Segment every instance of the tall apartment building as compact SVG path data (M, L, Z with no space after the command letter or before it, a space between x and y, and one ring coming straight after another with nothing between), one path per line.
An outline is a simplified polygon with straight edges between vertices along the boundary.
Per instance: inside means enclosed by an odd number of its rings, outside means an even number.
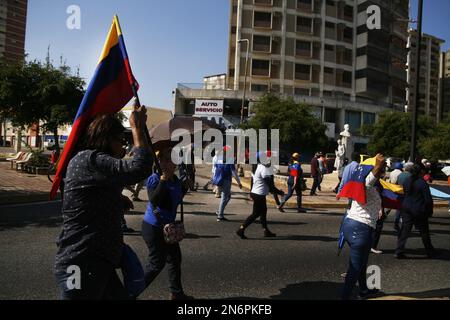
M0 59L4 59L8 61L21 61L24 57L25 38L26 26L27 10L28 0L0 0Z
M419 109L419 113L427 115L438 121L440 120L439 103L440 101L439 94L441 46L445 41L428 34L422 34L421 54L420 79L419 94L420 100ZM417 30L410 29L409 32L408 47L409 51L408 56L408 78L407 101L407 112L413 112L416 101L416 82L417 54L418 50L417 46L418 38Z
M450 115L450 49L446 52L441 52L440 67L441 65L440 72L440 93L439 97L440 99L439 106L440 106L438 114L439 114L441 120Z
M407 41L407 21L409 17L409 0L383 0L377 1L349 0L231 0L231 9L228 63L229 89L242 90L244 79L246 56L246 43L237 44L237 39L249 39L250 51L247 86L251 92L272 91L284 94L318 97L337 97L352 101L373 103L403 109L405 104ZM374 4L381 8L381 30L367 30L367 7Z

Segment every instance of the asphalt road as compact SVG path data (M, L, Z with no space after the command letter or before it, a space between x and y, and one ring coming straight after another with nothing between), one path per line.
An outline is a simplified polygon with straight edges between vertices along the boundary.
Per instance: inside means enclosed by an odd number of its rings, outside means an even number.
M188 237L182 242L183 262L183 281L186 292L198 298L217 299L337 299L343 280L340 275L347 270L348 248L339 258L337 254L337 235L343 210L324 210L316 209L307 214L300 214L292 212L280 213L273 208L269 210L270 228L279 236L272 239L263 238L260 224L252 225L248 230L249 240L241 240L234 233L251 210L251 202L246 201L246 195L237 189L226 211L227 217L232 221L217 223L214 214L220 202L209 192L201 191L187 195L185 209L186 213L185 222ZM0 299L57 299L58 291L52 274L54 257L56 249L55 241L61 229L60 202L0 207ZM416 232L408 243L410 259L398 261L393 258L395 238L391 216L387 222L379 247L386 252L380 256L371 255L369 263L381 267L381 290L388 295L428 298L450 297L450 213L445 209L437 212L431 222L433 244L443 253L440 259L430 260L424 258L424 250ZM141 295L140 299L167 299L169 295L167 274L164 270L151 286ZM134 248L144 263L146 259L147 249L139 233L126 236L126 242ZM130 227L140 230L145 203L136 203L136 210L126 217Z

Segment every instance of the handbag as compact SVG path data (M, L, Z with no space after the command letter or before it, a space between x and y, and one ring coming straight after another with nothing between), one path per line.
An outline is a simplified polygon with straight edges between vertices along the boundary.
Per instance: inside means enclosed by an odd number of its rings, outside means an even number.
M163 225L162 219L159 213L155 207L154 211L153 211L158 221L163 227L163 233L165 242L169 244L175 244L181 242L185 238L186 234L184 226L184 218L183 199L180 205L181 213L181 217L180 221L176 221L172 223L167 224Z
M145 284L144 271L141 263L138 257L131 247L124 243L123 248L121 268L124 282L124 286L128 293L131 298L135 298L144 291L146 287Z

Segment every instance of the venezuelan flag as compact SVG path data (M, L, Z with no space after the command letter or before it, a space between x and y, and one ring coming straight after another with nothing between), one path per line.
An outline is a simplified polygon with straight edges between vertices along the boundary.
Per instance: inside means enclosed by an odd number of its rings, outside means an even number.
M123 36L117 15L114 18L94 75L84 96L73 124L72 130L62 154L59 160L56 175L52 187L50 195L50 199L54 199L56 195L66 169L72 157L75 146L92 118L100 114L111 114L119 112L131 99L134 95L134 92L138 90L138 84L133 76Z
M350 179L343 187L338 197L348 198L354 200L363 205L367 204L366 198L365 179L374 168L376 160L375 158L371 158L360 164L351 174ZM381 179L379 180L380 187L380 194L382 201L382 206L387 209L401 209L403 198L403 187L399 185L389 183Z

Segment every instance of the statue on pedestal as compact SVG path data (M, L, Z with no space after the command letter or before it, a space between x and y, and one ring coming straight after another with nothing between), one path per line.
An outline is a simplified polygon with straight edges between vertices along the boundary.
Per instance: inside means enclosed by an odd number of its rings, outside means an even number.
M350 126L347 124L345 124L344 129L344 131L340 133L342 145L344 146L345 150L345 158L349 159L349 161L351 161L354 150L354 144L352 140L352 136L350 132Z
M338 144L338 148L335 152L336 157L334 167L335 167L337 172L339 172L342 168L344 163L345 157L345 147L343 144L341 139L340 138L337 142Z

